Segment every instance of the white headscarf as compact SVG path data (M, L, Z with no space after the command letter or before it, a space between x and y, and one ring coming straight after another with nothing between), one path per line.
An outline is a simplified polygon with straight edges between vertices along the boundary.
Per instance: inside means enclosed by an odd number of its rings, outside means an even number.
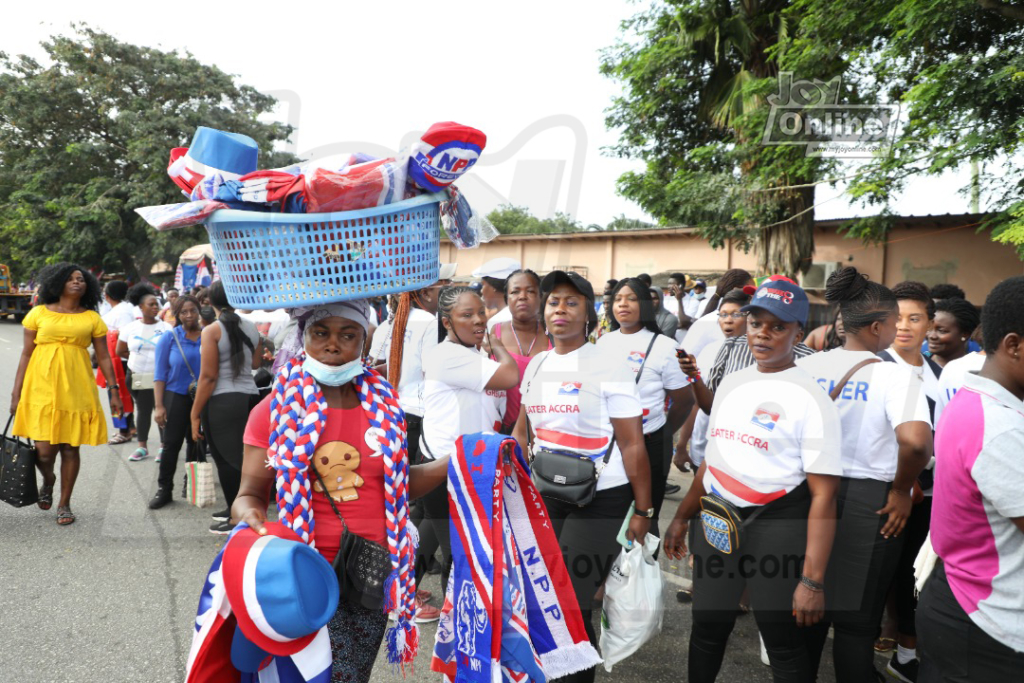
M274 362L273 369L274 374L291 359L300 355L303 351L303 336L305 328L312 323L332 317L341 317L352 321L360 325L368 335L371 308L368 300L364 299L354 300L290 309L289 314L297 323L291 333L287 336L280 349Z

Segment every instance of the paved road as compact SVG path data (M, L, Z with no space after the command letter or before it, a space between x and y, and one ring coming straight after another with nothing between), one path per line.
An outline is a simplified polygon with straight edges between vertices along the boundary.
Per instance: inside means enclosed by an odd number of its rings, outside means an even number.
M155 489L157 464L151 459L136 463L128 461L130 445L82 448L83 463L72 504L78 520L66 529L55 525L56 509L44 513L35 507L17 510L0 504L0 681L27 683L97 683L174 682L182 680L198 595L210 563L224 539L208 533L209 513L177 501L160 511L150 511L145 504ZM656 683L684 680L691 608L675 600L677 586L688 581L685 570L663 558L666 609L662 634L609 674L600 670L597 680ZM738 621L719 681L771 681L769 670L760 664L756 629L750 616ZM21 346L21 327L10 321L0 321L0 398L6 407ZM435 630L429 625L423 629L420 658L409 681L437 681L427 668ZM402 677L379 659L373 681L403 681ZM833 682L830 653L826 651L820 681ZM437 576L429 576L425 588L440 594ZM678 495L665 503L670 515L680 500ZM675 481L686 486L688 480L676 472Z

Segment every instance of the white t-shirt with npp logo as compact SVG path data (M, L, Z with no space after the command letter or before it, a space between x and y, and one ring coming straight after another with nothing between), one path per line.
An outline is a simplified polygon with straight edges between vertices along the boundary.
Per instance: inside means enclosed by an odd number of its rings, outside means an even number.
M704 481L705 490L716 493L739 507L761 506L777 500L804 482L807 474L841 475L839 451L842 436L838 411L806 372L793 368L775 373L760 373L755 365L726 376L716 393L709 424Z
M892 482L895 476L898 460L898 447L894 429L905 422L921 421L931 425L923 382L909 368L896 363L878 362L863 367L849 379L836 401L843 427L842 465L844 477ZM809 373L827 395L852 367L865 360L878 358L870 352L836 349L826 352L813 354L797 361L797 365Z
M534 435L534 448L589 456L599 467L614 434L611 418L641 417L642 407L633 373L622 360L589 343L568 354L557 354L553 350L542 353L532 359L522 378L522 405ZM598 481L598 491L627 484L628 480L617 443L612 449L610 458Z
M623 334L620 329L603 335L597 342L597 348L612 362L624 362L635 377L643 365L643 371L638 385L643 411L643 432L649 435L666 424L665 400L667 391L678 389L689 385L690 381L680 369L675 353L675 344L671 338L642 329L632 334ZM648 353L646 352L653 336L655 340Z

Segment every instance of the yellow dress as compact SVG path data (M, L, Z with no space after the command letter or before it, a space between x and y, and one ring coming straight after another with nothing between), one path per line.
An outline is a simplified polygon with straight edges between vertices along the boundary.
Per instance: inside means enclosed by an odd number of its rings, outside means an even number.
M74 446L104 444L107 440L106 418L102 410L88 350L94 339L106 337L107 327L97 312L90 311L74 314L56 313L40 305L33 308L23 321L24 328L36 331L35 347L26 371L20 402L15 416L13 434L35 440Z

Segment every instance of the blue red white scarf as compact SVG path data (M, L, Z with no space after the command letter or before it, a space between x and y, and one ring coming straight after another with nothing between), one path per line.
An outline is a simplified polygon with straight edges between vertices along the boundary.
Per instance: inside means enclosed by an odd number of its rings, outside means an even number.
M540 681L557 678L596 666L602 661L588 639L563 557L544 503L530 477L528 466L515 440L495 434L474 434L461 437L449 466L449 496L453 567L437 635L431 668L450 681L477 683Z

